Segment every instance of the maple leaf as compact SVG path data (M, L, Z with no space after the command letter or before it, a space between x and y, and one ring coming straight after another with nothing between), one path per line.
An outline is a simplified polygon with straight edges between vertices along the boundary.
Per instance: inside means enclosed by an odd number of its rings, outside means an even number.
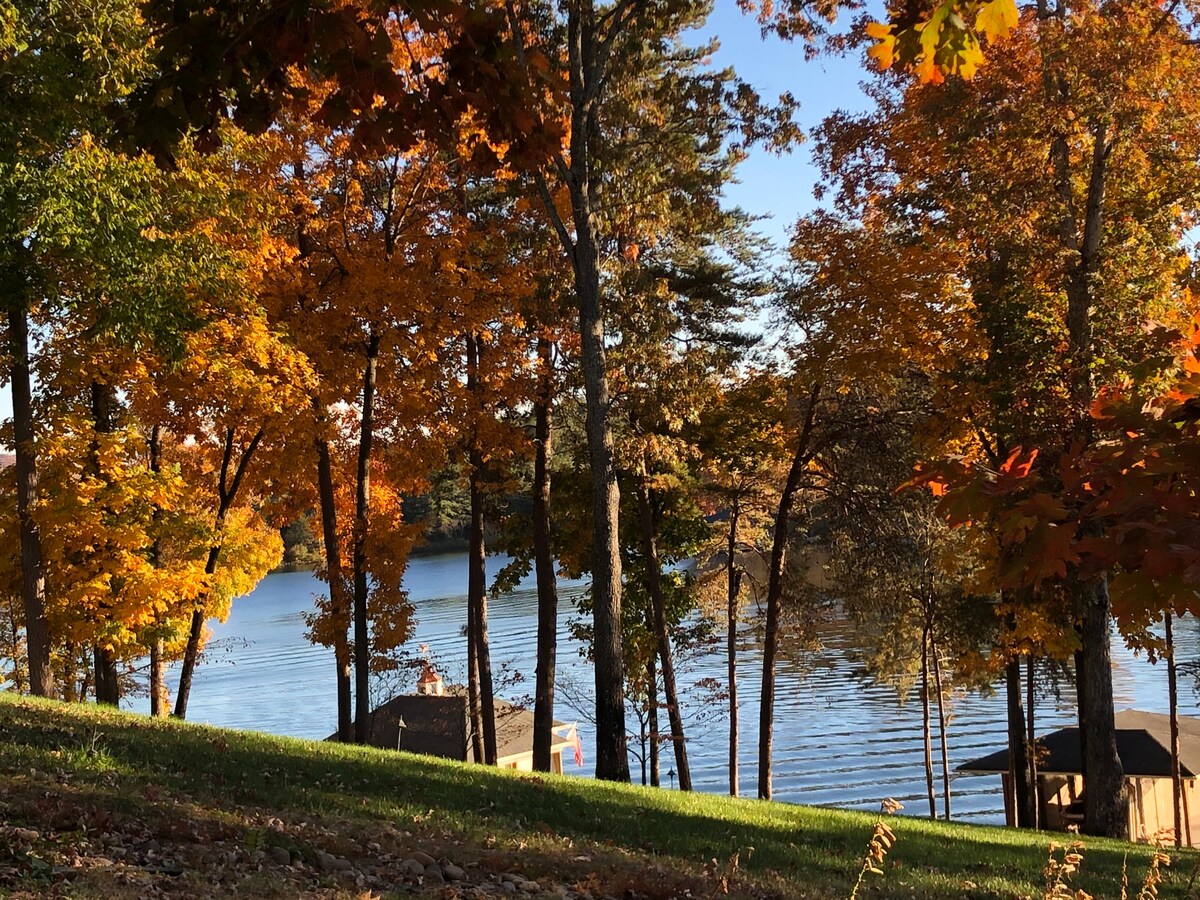
M992 0L982 5L976 18L975 26L980 35L993 42L1008 36L1017 25L1019 17L1017 8L1014 0Z
M876 42L867 51L867 55L875 60L880 70L885 70L891 67L896 60L896 38L892 26L881 22L872 22L866 26L865 33Z

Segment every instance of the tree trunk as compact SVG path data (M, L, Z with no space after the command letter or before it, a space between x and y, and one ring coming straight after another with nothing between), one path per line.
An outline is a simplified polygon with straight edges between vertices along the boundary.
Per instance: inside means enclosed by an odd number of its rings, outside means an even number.
M639 759L641 774L641 784L643 787L648 786L648 724L647 720L648 716L648 709L645 715L638 715L639 723L640 755Z
M1167 664L1169 703L1171 750L1171 772L1173 792L1173 804L1175 843L1176 848L1183 846L1183 819L1182 810L1183 792L1179 750L1179 732L1177 674L1174 652L1172 610L1168 610L1164 615L1165 637L1165 653Z
M1056 136L1051 149L1056 188L1063 203L1059 227L1061 248L1069 254L1064 283L1067 302L1066 322L1071 352L1070 395L1076 418L1072 439L1087 446L1092 440L1090 409L1095 394L1091 366L1094 357L1092 310L1096 302L1092 289L1102 243L1108 159L1113 146L1105 122L1092 126L1092 145L1082 224L1076 219L1068 143L1062 134ZM1105 574L1086 580L1073 570L1066 581L1077 597L1082 624L1079 682L1083 689L1079 699L1085 773L1085 833L1123 838L1128 830L1123 772L1116 748L1110 646L1110 606Z
M96 437L92 444L91 468L95 477L103 481L108 481L100 462L100 436L114 433L117 398L115 387L93 380L90 387L93 424ZM110 647L98 642L93 646L96 700L98 704L120 706L120 690L117 661ZM101 621L94 624L103 624L108 618L108 613L103 611ZM112 605L101 601L102 610Z
M35 696L53 697L55 693L51 661L49 628L45 613L46 591L39 531L32 512L37 502L38 480L29 355L27 288L23 283L12 287L20 294L10 299L9 318L9 345L17 499L28 676L30 693Z
M1031 787L1031 816L1032 828L1040 829L1040 807L1036 732L1035 717L1036 708L1035 683L1035 659L1031 653L1027 658L1027 686L1026 709L1028 727L1026 745L1027 757L1028 780Z
M485 758L479 683L478 644L474 637L477 629L476 620L476 607L469 601L467 605L468 683L468 713L472 762L482 763Z
M169 688L167 687L163 640L156 636L151 642L150 651L150 695L151 717L167 717L170 706Z
M738 759L739 741L739 720L737 690L737 665L738 599L740 587L740 572L737 568L735 558L738 537L739 505L735 499L731 510L728 537L726 570L727 580L727 675L729 699L729 796L739 796L739 763Z
M21 648L20 618L12 602L9 600L5 603L8 608L7 621L9 628L9 633L6 638L9 644L5 651L9 654L13 666L11 675L12 687L16 694L20 695L26 692L26 680L21 660L23 655Z
M150 711L152 718L165 717L169 714L170 701L166 678L166 662L164 656L164 642L157 630L161 623L157 612L154 621L155 633L150 642ZM161 472L162 428L157 424L152 427L149 442L150 468L156 475ZM161 541L156 533L151 549L151 564L157 569L161 564ZM157 529L161 512L160 508L156 505L153 517Z
M370 651L367 602L369 592L366 553L366 542L370 516L370 485L375 395L380 337L372 331L368 338L363 376L362 403L359 447L356 477L356 507L353 538L353 637L355 661L355 743L366 744L370 736Z
M351 602L343 568L337 525L337 510L329 439L319 432L314 441L317 458L318 488L326 573L330 591L330 615L334 622L335 677L338 717L338 741L351 743L354 739L352 699L352 659L348 632L351 618ZM318 397L312 399L318 430L325 424L325 411Z
M1011 782L1014 786L1015 812L1015 822L1018 827L1034 827L1034 812L1035 796L1031 787L1028 761L1030 752L1026 739L1026 727L1025 712L1022 706L1022 689L1019 657L1014 656L1006 665L1006 689L1008 736L1009 772Z
M657 788L661 786L660 756L660 739L658 715L658 707L657 668L655 658L652 654L647 663L648 686L647 690L650 739L649 744L650 766L650 786Z
M930 646L930 653L933 665L934 685L937 696L937 709L941 762L943 781L943 800L945 821L951 821L951 800L947 726L945 711L945 697L940 666L939 652L932 631L929 638Z
M538 597L537 660L535 686L533 765L535 771L550 771L555 688L558 617L558 597L550 534L550 509L551 487L553 365L551 340L540 334L537 346L539 366L539 395L535 405L535 447L532 521L535 571ZM643 783L645 769L643 760Z
M808 463L814 423L821 387L819 383L813 385L810 392L807 409L785 485L781 493L775 519L768 586L766 620L763 653L763 672L761 686L758 761L758 796L762 799L770 799L772 794L772 762L776 663L787 544L790 521L795 495L799 488L805 468Z
M205 567L205 575L210 576L215 573L221 553L224 525L228 511L239 494L245 475L264 434L264 430L260 427L243 451L230 479L236 433L233 427L226 429L222 462L217 481L218 505L214 523L214 532L217 540L210 548ZM198 661L205 617L207 594L203 592L197 599L191 618L189 634L181 667L179 686L173 716L180 719L185 719L195 667Z
M647 587L651 602L652 622L658 653L677 772L680 790L691 791L692 786L681 707L678 695L664 598L662 590L660 561L657 554L656 531L651 493L649 488L646 462L644 458L637 484L637 495Z
M598 47L593 0L568 3L568 59L571 112L570 157L567 185L571 201L574 239L561 232L572 262L581 340L581 367L585 390L586 430L593 490L592 505L593 544L592 553L593 653L596 693L596 778L629 782L629 767L626 743L623 654L621 627L621 560L618 528L619 494L610 419L611 402L606 361L604 320L600 289L599 252L593 208L592 176L599 130L597 105L605 74L602 48Z
M68 703L80 702L86 691L81 693L78 689L77 666L77 650L73 643L68 642L64 645L61 671L62 693L62 699Z
M1080 679L1084 689L1080 701L1081 730L1087 735L1083 745L1086 771L1084 833L1121 838L1128 837L1127 803L1122 766L1117 752L1112 684L1109 599L1106 581L1103 576L1080 584L1083 612L1082 671Z
M478 666L480 713L483 731L484 761L489 765L497 764L497 744L493 684L488 633L484 496L481 483L484 465L478 438L478 422L472 426L469 456L470 529L469 542L468 603L474 610L474 632L467 637L476 644L476 659ZM483 405L480 399L479 369L482 359L482 347L477 337L470 333L466 338L467 360L467 389L475 400L473 413L477 417L483 415Z
M930 682L929 675L929 634L927 626L922 628L920 691L922 710L923 761L925 769L929 807L929 818L937 819L936 804L936 796L932 755L930 698L929 693Z

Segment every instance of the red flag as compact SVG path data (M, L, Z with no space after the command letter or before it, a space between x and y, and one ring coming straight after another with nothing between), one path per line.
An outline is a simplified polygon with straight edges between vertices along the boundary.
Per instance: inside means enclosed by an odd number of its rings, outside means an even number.
M582 744L577 727L574 730L574 759L576 767L582 767L584 763Z

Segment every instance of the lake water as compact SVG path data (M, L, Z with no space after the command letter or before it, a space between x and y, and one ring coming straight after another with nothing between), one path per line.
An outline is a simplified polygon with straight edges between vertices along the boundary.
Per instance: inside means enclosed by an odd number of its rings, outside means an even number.
M901 706L894 689L862 680L854 628L836 621L819 627L821 650L785 652L778 675L774 786L778 800L875 810L883 797L898 798L912 815L926 811L920 707L914 696ZM336 728L333 651L307 643L302 615L325 586L307 572L271 574L250 595L235 601L227 623L213 625L214 647L196 673L188 714L193 721L307 738L323 738ZM417 614L416 634L409 646L427 645L448 681L461 681L465 667L465 553L412 559L405 581ZM725 683L723 641L684 664L679 678L689 714L702 716L687 732L693 780L698 790L724 793L727 788L727 719L722 704L713 704L694 683L709 676ZM530 578L518 590L490 603L489 620L493 666L505 688L497 694L514 699L532 696L536 637L536 598ZM566 771L590 777L595 734L583 711L587 707L593 675L567 625L574 612L570 599L584 589L581 581L560 584L559 700L556 717L578 723L586 757L581 768L566 760ZM1006 745L1004 695L956 697L949 733L951 767ZM1166 712L1166 666L1155 666L1114 645L1114 687L1117 707ZM757 704L762 655L747 629L740 657L741 787L743 795L754 796L756 782ZM953 815L966 821L1003 822L1003 805L998 776L963 776L952 780ZM1061 699L1043 698L1037 711L1038 733L1073 723L1073 695L1065 685ZM1200 629L1189 619L1175 629L1180 661L1196 659L1200 649ZM1191 678L1181 678L1181 714L1200 714ZM664 783L673 760L667 747L662 760ZM137 699L126 705L148 713L148 700ZM488 558L489 577L504 561ZM636 758L630 762L636 781L640 770Z

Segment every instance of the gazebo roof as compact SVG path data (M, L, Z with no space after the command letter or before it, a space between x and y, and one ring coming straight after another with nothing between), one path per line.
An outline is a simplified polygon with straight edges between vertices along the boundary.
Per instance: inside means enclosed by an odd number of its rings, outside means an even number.
M396 749L400 738L398 722L403 717L405 725L401 748L405 751L464 761L471 759L468 700L464 686L452 685L441 695L406 694L395 697L373 710L371 714L368 743L380 748ZM496 718L497 760L533 752L533 713L498 698L494 702ZM556 735L552 743L552 750L573 746L573 741ZM570 727L567 723L555 721L552 727L557 731ZM334 733L328 740L337 739Z
M1116 714L1116 740L1118 754L1125 776L1148 777L1171 777L1170 730L1169 716L1134 710L1124 710ZM1037 742L1044 751L1039 763L1039 771L1049 773L1082 774L1081 746L1078 727L1067 727L1040 737ZM1180 768L1183 777L1190 778L1200 773L1200 720L1180 715ZM971 773L1005 773L1009 771L1007 748L957 766L956 771Z

